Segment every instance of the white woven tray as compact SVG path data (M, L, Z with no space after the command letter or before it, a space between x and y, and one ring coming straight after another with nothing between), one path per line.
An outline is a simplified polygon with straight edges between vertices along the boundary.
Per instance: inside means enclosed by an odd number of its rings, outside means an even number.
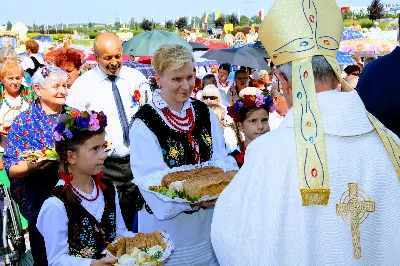
M210 161L195 165L186 165L169 169L165 171L160 171L150 175L142 177L134 178L132 182L137 185L141 189L154 194L161 199L166 202L186 203L191 204L204 202L216 199L218 198L219 194L211 196L204 196L199 200L195 202L191 202L185 199L179 198L171 198L158 192L149 190L149 186L161 186L162 178L167 174L174 172L187 170L191 170L197 168L208 166L214 166L220 168L225 171L238 170L238 167L231 164L227 164L226 162L222 161Z
M164 242L166 243L167 247L164 251L163 255L156 261L143 263L141 264L137 263L135 258L128 259L126 260L122 260L112 255L108 250L104 250L102 254L107 254L107 256L118 259L118 265L131 266L147 265L146 266L154 265L161 262L165 261L171 254L174 249L174 242L166 232L159 230ZM119 239L119 238L112 242L113 245L115 245ZM133 236L135 235L137 234L133 234Z

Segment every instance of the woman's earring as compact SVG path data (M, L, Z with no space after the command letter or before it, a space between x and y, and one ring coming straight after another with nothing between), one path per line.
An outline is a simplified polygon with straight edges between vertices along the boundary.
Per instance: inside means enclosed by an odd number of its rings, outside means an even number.
M83 75L83 71L80 71L79 74L79 76L82 76Z

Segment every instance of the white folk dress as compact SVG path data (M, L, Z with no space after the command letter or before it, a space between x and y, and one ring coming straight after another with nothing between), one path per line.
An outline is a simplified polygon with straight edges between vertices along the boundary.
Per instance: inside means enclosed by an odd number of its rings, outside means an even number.
M317 94L324 128L330 179L330 198L327 206L303 206L299 187L293 112L293 108L288 112L280 127L254 140L249 146L246 152L244 165L230 184L222 193L216 205L212 226L212 243L220 264L228 266L267 265L287 265L291 266L326 265L344 266L353 265L400 265L400 182L386 150L377 133L367 117L363 104L356 91L350 92L329 91ZM355 211L352 207L359 208L358 225L360 235L361 257L355 261L353 252L352 235L356 230L350 227L351 222L341 209L337 209L337 204L349 211ZM359 192L349 196L349 185L354 190ZM374 201L375 206L365 205ZM355 197L361 205L356 204Z
M141 193L154 214L150 214L143 208L139 213L138 230L145 233L160 229L165 229L175 243L175 249L172 254L167 260L165 264L169 266L212 265L218 265L211 243L210 236L211 223L214 211L213 207L190 214L183 213L183 211L193 210L186 204L182 204L166 203L153 194L142 190ZM140 120L137 119L133 122L130 134L131 152L131 166L134 178L169 169L163 159L162 151L159 143L154 133ZM209 108L211 121L211 131L213 146L212 160L227 161L224 139L221 127L213 112ZM156 90L153 95L153 100L150 104L158 113L168 125L172 128L160 110L165 107L169 108L167 103L160 97L160 90ZM181 114L172 110L175 115L184 117L188 108L192 108L194 114L194 110L190 99L184 104Z

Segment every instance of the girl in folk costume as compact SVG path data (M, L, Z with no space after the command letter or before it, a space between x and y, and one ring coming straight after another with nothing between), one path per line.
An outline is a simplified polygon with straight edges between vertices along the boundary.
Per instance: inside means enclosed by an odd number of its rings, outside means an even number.
M161 89L154 92L152 101L141 108L135 116L130 132L131 166L134 178L143 177L175 167L186 165L192 165L212 160L227 161L222 130L219 122L213 113L204 103L190 98L194 85L193 66L194 60L192 52L188 49L180 45L163 45L153 55L152 64L157 73L157 83L161 85ZM156 196L148 192L140 190L146 204L138 213L139 231L146 233L162 228L168 232L175 243L175 250L165 262L166 265L218 265L210 240L210 230L213 213L214 202L203 203L202 209L183 204L164 202Z
M110 181L103 179L101 170L106 157L105 128L107 124L107 117L101 112L88 111L82 112L73 111L70 115L52 129L56 140L55 148L59 156L60 164L60 174L62 178L57 184L51 196L44 203L38 217L37 226L45 241L48 265L83 265L87 266L112 265L117 261L111 258L104 258L101 254L107 245L120 235L131 235L127 230L120 210L118 196L115 188Z
M235 159L239 167L243 166L246 149L251 142L258 137L270 131L270 128L268 123L269 117L269 112L273 112L274 107L272 99L267 91L254 95L249 95L245 94L236 101L233 106L228 107L228 115L236 122L237 126L236 134L239 140L241 135L239 131L243 133L245 138L243 142L241 142L236 150L229 154L231 156Z

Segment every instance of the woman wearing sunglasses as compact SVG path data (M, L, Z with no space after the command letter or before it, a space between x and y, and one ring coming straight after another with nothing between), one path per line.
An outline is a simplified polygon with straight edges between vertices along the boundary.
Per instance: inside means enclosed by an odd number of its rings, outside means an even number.
M221 100L221 94L218 88L214 85L208 85L204 87L202 95L200 99L203 102L208 106L213 105L221 105L222 101Z

